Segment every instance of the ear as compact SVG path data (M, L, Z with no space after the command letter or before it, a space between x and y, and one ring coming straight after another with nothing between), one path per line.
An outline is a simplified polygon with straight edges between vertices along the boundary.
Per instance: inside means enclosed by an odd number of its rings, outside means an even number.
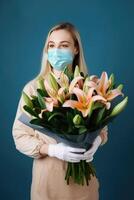
M78 50L76 46L74 49L74 54L77 55L79 51Z

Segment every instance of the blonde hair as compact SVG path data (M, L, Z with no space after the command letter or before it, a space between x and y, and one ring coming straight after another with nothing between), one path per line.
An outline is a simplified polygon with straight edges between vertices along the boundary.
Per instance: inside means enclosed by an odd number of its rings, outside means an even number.
M88 73L88 69L84 58L83 49L80 36L78 31L76 29L71 23L66 22L64 23L60 23L52 28L51 29L48 33L46 40L45 45L43 49L43 52L41 64L41 68L40 72L38 76L40 76L40 75L44 77L48 74L51 69L51 67L47 59L47 52L49 36L50 36L52 32L57 30L64 29L68 31L71 35L74 41L74 45L78 48L78 52L77 56L76 54L72 65L74 68L77 64L79 67L81 72L83 72L85 76Z

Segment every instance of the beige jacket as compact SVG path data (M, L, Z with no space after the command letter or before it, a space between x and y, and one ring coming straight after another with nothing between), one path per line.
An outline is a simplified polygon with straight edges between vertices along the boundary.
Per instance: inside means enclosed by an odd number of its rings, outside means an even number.
M44 143L50 144L51 143L57 143L56 140L50 137L23 124L18 120L19 115L24 112L23 108L24 102L21 96L13 126L12 133L15 144L16 149L22 153L30 157L34 158L33 163L32 175L31 194L31 200L88 200L99 200L99 191L98 193L99 185L99 181L95 176L91 178L89 186L81 186L74 184L71 180L70 185L66 185L66 183L64 179L67 166L67 162L54 158L48 156L44 157L40 154L39 150ZM36 88L35 81L33 80L26 84L23 90L29 95L35 95ZM101 145L104 145L107 141L108 138L106 132L103 136L103 140Z

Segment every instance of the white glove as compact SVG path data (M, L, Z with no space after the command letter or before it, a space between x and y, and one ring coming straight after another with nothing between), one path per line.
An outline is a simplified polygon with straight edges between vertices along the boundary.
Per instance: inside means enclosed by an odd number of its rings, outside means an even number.
M84 153L84 157L86 161L87 162L91 162L93 159L93 157L95 153L100 145L102 141L101 137L98 135L95 139L92 145L92 146L89 150Z
M79 148L75 148L65 145L67 144L61 143L57 143L59 144L49 144L48 147L48 155L51 157L57 157L59 159L64 160L70 162L80 162L81 159L82 161L84 157L83 154L86 150L86 149Z

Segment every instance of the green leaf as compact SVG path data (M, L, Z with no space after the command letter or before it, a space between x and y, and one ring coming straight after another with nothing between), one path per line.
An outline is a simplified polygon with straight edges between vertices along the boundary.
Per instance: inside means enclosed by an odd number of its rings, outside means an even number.
M104 107L102 106L104 105L100 102L98 102L96 101L93 106L93 110L100 108Z
M37 92L38 100L41 108L44 109L46 108L45 101L43 97L42 97L38 91Z
M33 110L38 114L42 113L41 112L41 109L38 107L33 108Z
M49 122L53 117L58 116L64 117L64 115L60 113L56 112L58 113L53 113L48 119Z
M74 75L72 71L71 73L67 66L66 65L63 71L64 74L68 77L69 81L70 83L71 81L74 77Z
M39 94L43 97L47 96L47 92L46 92L43 90L38 88L37 90Z
M33 104L31 100L27 94L23 91L22 90L22 94L24 101L28 107L29 106L32 110L33 107Z
M33 119L29 122L32 124L38 125L41 126L41 119L39 119L35 118L37 119Z
M68 122L73 123L73 114L68 112L67 112L66 116L67 114L67 118Z
M29 114L33 116L38 117L38 114L29 107L30 106L24 105L23 107L25 111L29 113Z
M75 127L78 128L82 128L86 126L82 125L77 125L76 123Z
M98 125L101 121L104 115L105 109L107 108L103 107L105 108L101 108L98 112L96 120L96 125Z
M33 100L37 99L37 96L33 95L31 95L32 99Z
M87 128L85 127L81 127L79 130L79 134L82 134L87 131Z
M40 108L40 104L39 103L37 95L36 97L34 97L32 95L32 101L34 109L36 107Z

